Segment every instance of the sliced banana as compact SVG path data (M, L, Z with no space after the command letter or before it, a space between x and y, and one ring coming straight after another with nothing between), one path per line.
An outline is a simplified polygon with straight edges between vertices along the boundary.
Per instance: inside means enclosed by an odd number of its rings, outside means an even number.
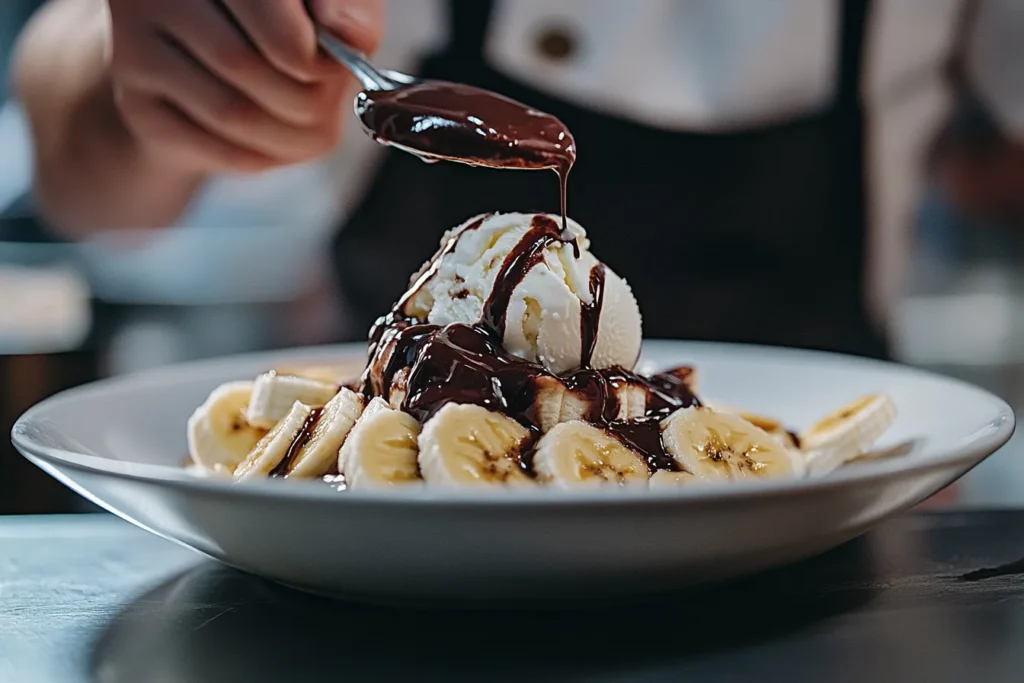
M703 480L718 480L779 477L803 474L803 462L799 455L782 446L776 438L737 415L716 412L708 407L680 408L662 422L662 437L667 451L686 471Z
M648 395L645 387L634 384L627 383L616 388L616 392L619 406L619 411L616 419L621 420L631 420L640 418L645 416L647 408L647 399Z
M291 478L321 478L336 467L339 460L339 451L363 410L364 401L362 396L347 388L342 388L323 408L313 427L308 440L299 449L286 474Z
M554 487L569 488L610 484L623 486L647 483L651 475L643 457L600 428L583 422L576 421L560 423L541 438L534 455L533 466L539 480Z
M333 364L299 364L278 366L273 371L280 376L293 376L335 385L345 384L349 380L359 377L365 366L365 360L360 360Z
M554 377L540 376L535 379L536 384L534 406L535 419L542 432L546 433L561 421L562 404L568 390L561 380Z
M533 483L520 467L516 458L531 436L529 431L511 418L476 405L447 404L427 421L419 437L419 465L422 476L428 484L448 486L507 485L528 485Z
M323 407L338 391L339 385L292 375L282 375L275 372L270 372L259 376L254 383L251 397L246 414L249 422L255 426L270 429L280 421L291 409L294 403L298 401L310 407Z
M388 404L395 410L400 410L404 402L407 395L408 377L410 372L408 368L402 368L395 373L388 395Z
M677 488L681 486L689 486L696 483L700 483L701 480L691 473L684 471L675 471L661 470L654 473L651 477L649 483L649 488L653 490L661 490Z
M243 381L224 384L213 391L202 405L196 409L188 421L187 434L190 456L195 464L209 471L233 471L268 430L252 426L246 419L245 413L253 388L253 382Z
M281 462L287 455L293 443L311 415L312 408L296 401L286 416L263 437L256 444L245 459L234 471L235 480L241 480L268 476Z
M815 423L799 435L800 445L805 455L808 471L814 475L826 474L869 451L874 444L891 425L896 416L895 405L888 396L881 394L869 394L856 400Z
M657 372L657 374L666 375L674 377L685 385L691 393L696 395L698 392L698 372L696 368L691 366L678 366Z
M410 484L420 481L418 466L418 450L419 423L410 415L392 408L380 398L374 398L356 424L342 448L339 468L345 475L348 488L360 489Z
M738 415L769 434L773 436L785 447L792 450L799 450L799 445L793 433L786 429L785 425L779 420L761 415L743 412Z
M777 419L760 414L739 409L723 403L706 401L705 406L719 413L728 413L737 415L766 432L776 437L783 446L790 449L798 449L799 445L793 433L786 429L785 425Z
M537 423L542 433L546 433L560 423L575 421L586 421L593 407L587 397L571 390L558 378L545 376L536 379L536 386L534 407ZM636 419L645 416L647 405L647 389L635 384L625 383L615 388L618 410L615 419L620 420Z
M558 423L562 423L585 420L587 416L591 413L591 404L585 397L574 391L565 390L560 408ZM552 429L558 425L551 425Z

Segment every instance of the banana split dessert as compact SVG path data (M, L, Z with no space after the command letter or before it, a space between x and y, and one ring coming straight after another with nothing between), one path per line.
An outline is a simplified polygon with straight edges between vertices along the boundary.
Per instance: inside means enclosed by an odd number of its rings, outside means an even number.
M480 215L446 233L436 254L412 277L409 289L371 328L366 366L358 377L345 377L341 368L275 368L251 381L232 382L216 388L188 421L188 443L194 468L201 473L231 477L240 482L263 478L324 480L340 490L422 485L442 487L552 487L568 489L602 486L684 487L709 482L823 475L866 454L895 418L893 402L878 393L857 399L797 434L776 420L699 400L696 369L682 366L644 375L635 370L641 347L641 314L628 284L591 253L585 230L571 219L563 226L555 215L516 213Z

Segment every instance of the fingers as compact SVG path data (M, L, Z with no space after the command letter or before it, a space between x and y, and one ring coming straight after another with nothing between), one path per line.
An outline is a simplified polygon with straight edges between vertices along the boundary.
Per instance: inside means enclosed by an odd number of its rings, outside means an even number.
M120 70L121 86L172 104L197 124L229 142L267 157L290 163L313 157L336 144L340 120L313 127L296 127L272 116L243 94L223 82L167 40L158 38L135 50L123 45L120 56L115 50L114 61L126 60Z
M141 143L174 153L170 158L190 160L210 170L256 168L301 162L329 153L337 144L344 118L346 90L353 80L317 48L314 23L302 0L107 0L111 31L110 75L124 121ZM351 8L365 25L349 34L360 48L371 49L379 38L380 8L376 0L332 0ZM175 144L175 136L181 136L180 146Z
M258 50L275 68L296 79L313 80L322 75L314 26L302 0L221 0Z
M118 92L117 103L133 133L149 147L157 149L162 157L173 161L183 167L205 172L215 172L226 170L242 173L258 172L279 165L277 161L228 141L207 131L171 104L154 97L131 91Z
M311 13L316 19L346 43L365 53L369 54L376 50L381 40L383 32L383 9L381 0L310 0L309 4Z
M176 0L180 3L176 12L166 14L164 28L177 43L222 80L232 85L268 112L286 122L301 126L314 124L323 110L338 105L325 99L331 89L320 83L301 82L283 73L269 63L225 13L207 0Z

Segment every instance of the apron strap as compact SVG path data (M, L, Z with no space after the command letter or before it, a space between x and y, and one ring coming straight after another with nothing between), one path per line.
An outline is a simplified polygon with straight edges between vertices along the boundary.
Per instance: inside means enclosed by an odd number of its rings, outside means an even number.
M866 30L871 0L844 0L842 10L836 98L838 106L850 106L859 107L863 59Z
M451 0L448 4L450 35L448 51L469 59L480 60L485 51L486 36L493 9L493 0Z

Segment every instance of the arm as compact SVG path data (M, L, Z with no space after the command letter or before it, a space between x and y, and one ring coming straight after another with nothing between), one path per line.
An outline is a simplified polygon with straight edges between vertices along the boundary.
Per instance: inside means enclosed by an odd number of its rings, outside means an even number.
M33 19L22 36L15 61L16 92L27 112L32 127L36 159L36 194L43 213L73 238L100 228L158 226L173 223L207 175L226 172L253 172L309 160L332 150L338 139L348 77L317 51L312 24L301 0L174 0L53 0ZM367 51L376 45L380 32L379 0L323 0L311 3L314 11L348 41Z
M21 37L15 58L14 79L16 96L22 101L32 126L36 161L35 193L43 214L74 236L83 236L91 227L162 225L173 221L203 179L203 174L189 169L162 168L157 155L147 154L128 131L115 105L108 66L109 22L103 0L55 0L34 17Z

